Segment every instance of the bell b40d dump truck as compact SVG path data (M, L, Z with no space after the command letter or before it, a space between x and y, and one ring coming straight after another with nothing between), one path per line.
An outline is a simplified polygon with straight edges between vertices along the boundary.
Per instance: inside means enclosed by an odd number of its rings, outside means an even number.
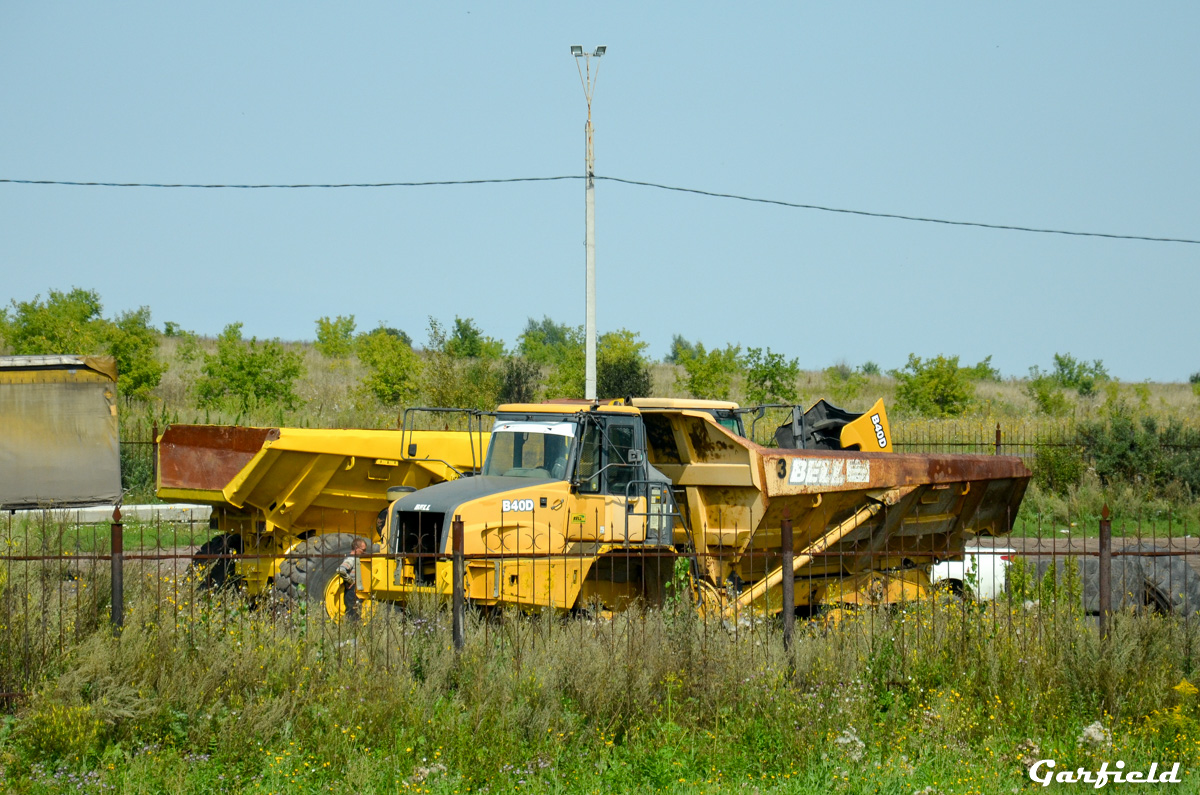
M398 498L388 510L381 554L363 558L361 597L403 603L420 594L451 595L451 529L456 517L462 521L465 595L478 606L514 605L524 609L620 608L633 602L660 603L681 559L687 562L690 583L705 610L731 616L741 611L777 612L785 577L794 580L797 609L811 613L838 606L893 602L918 596L930 588L927 570L936 560L960 556L967 536L1008 532L1031 473L1015 457L894 453L881 403L862 416L826 410L795 413L775 437L791 446L763 447L742 436L736 406L660 400L506 405L498 409L481 475L438 484ZM792 570L782 570L781 529L786 521L794 531ZM326 606L342 603L330 593Z
M211 525L217 534L197 551L196 564L206 586L217 587L235 583L253 597L273 592L296 598L303 589L321 591L332 574L325 565L309 563L349 553L352 540L360 535L373 544L380 542L379 515L397 495L477 472L486 452L487 434L476 430L327 430L223 426L169 425L158 441L158 497L213 506Z

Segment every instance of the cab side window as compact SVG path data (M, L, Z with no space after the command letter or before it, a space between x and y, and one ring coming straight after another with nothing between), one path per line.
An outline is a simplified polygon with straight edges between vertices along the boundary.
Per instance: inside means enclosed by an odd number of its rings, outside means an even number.
M616 496L626 496L628 485L633 481L642 480L641 467L630 463L630 451L641 443L635 420L623 418L609 418L588 423L583 432L576 473L580 493L604 493Z
M577 473L577 479L579 483L579 491L583 493L596 493L600 491L601 447L601 438L600 429L594 424L589 423L584 431L580 451Z
M636 444L634 425L630 422L622 421L608 423L605 456L607 486L606 491L611 494L625 497L629 482L640 479L638 472L639 468L630 464L629 452Z

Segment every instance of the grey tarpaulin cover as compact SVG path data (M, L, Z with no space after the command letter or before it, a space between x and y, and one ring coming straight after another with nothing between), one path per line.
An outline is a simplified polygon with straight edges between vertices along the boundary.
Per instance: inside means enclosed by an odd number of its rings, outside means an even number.
M115 503L121 495L119 440L116 398L116 370L112 357L44 356L0 357L0 507L7 509L46 507L71 507Z

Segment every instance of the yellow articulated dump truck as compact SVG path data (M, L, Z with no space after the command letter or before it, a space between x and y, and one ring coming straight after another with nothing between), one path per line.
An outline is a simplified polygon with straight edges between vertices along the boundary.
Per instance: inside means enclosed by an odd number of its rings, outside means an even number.
M213 505L211 527L218 533L196 552L195 564L205 586L214 587L236 584L253 597L274 593L296 599L303 593L318 600L356 537L366 538L373 550L380 541L381 514L396 496L478 472L486 454L487 434L476 430L330 430L187 425L170 425L158 440L158 496L163 499Z
M672 579L688 581L705 611L726 615L778 612L784 579L793 579L798 612L812 614L841 606L890 603L919 596L930 589L927 570L934 561L961 555L967 536L1008 532L1031 473L1016 457L894 453L882 403L862 415L843 412L822 402L805 413L798 410L776 433L777 447L763 447L745 438L741 409L729 403L636 399L593 404L561 403L503 405L497 409L481 475L429 486L393 501L387 513L382 553L363 558L360 597L401 604L423 593L447 598L452 593L451 530L456 517L462 521L466 597L480 607L511 605L524 609L619 609L633 602L660 604ZM784 572L780 533L786 521L793 530L793 564ZM324 602L336 613L343 600L331 593Z

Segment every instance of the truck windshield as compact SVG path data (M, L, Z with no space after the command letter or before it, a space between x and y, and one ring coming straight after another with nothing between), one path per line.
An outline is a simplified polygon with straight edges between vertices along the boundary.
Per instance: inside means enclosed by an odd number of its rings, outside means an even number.
M571 446L576 432L576 422L560 422L544 423L525 421L501 421L494 424L488 447L488 453L482 474L496 476L538 478L565 479Z

